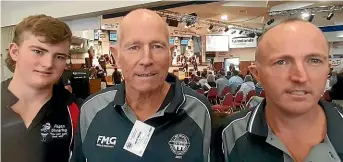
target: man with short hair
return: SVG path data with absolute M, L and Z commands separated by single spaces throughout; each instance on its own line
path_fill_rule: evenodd
M 295 19 L 291 19 L 277 25 L 266 32 L 259 41 L 256 54 L 256 64 L 248 67 L 259 83 L 263 85 L 266 95 L 266 99 L 258 106 L 254 110 L 242 112 L 227 119 L 227 122 L 218 133 L 218 139 L 222 139 L 222 142 L 216 142 L 217 149 L 216 153 L 224 153 L 225 161 L 234 162 L 238 161 L 253 162 L 264 162 L 268 161 L 277 162 L 335 162 L 343 160 L 343 115 L 342 111 L 330 103 L 320 100 L 321 96 L 323 92 L 329 70 L 329 49 L 327 40 L 321 31 L 315 26 L 309 22 Z
M 225 77 L 225 73 L 222 69 L 219 73 L 219 78 L 215 81 L 217 86 L 217 96 L 220 97 L 225 97 L 221 95 L 223 90 L 227 85 L 228 88 L 229 84 L 229 80 Z
M 235 94 L 238 89 L 238 86 L 242 84 L 243 84 L 243 80 L 239 75 L 239 71 L 235 70 L 232 72 L 232 76 L 229 80 L 228 85 L 230 89 L 230 93 L 233 94 Z
M 111 162 L 115 161 L 130 162 L 136 161 L 147 162 L 173 162 L 177 161 L 190 162 L 207 162 L 210 152 L 211 126 L 210 105 L 206 98 L 187 87 L 181 85 L 180 81 L 174 76 L 167 73 L 172 59 L 170 51 L 168 26 L 162 18 L 153 11 L 144 9 L 139 9 L 131 12 L 123 18 L 120 27 L 118 46 L 111 48 L 124 77 L 123 83 L 106 89 L 87 98 L 81 109 L 79 130 L 77 134 L 75 151 L 72 158 L 74 162 Z
M 78 105 L 83 102 L 71 95 L 63 86 L 55 84 L 61 76 L 64 70 L 70 47 L 72 33 L 68 25 L 57 19 L 44 15 L 35 15 L 23 19 L 15 28 L 13 40 L 9 47 L 9 54 L 7 58 L 7 66 L 14 71 L 13 77 L 1 83 L 1 162 L 67 162 L 70 158 L 73 147 L 73 135 L 78 116 Z

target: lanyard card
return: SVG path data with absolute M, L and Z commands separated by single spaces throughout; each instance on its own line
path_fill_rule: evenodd
M 153 133 L 155 128 L 138 120 L 137 119 L 129 135 L 123 148 L 124 149 L 138 156 L 142 157 L 147 146 Z

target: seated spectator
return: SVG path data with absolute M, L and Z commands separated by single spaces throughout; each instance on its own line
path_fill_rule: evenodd
M 235 94 L 237 87 L 243 83 L 243 79 L 237 75 L 239 75 L 239 72 L 235 70 L 236 71 L 231 72 L 233 73 L 233 75 L 229 80 L 229 84 L 230 92 L 231 94 Z
M 254 90 L 255 90 L 255 86 L 251 75 L 247 75 L 244 80 L 244 82 L 241 86 L 239 90 L 240 91 L 242 91 L 244 96 L 245 99 L 249 91 Z
M 231 71 L 227 71 L 226 74 L 226 78 L 229 80 L 230 79 L 232 74 L 231 75 Z
M 209 74 L 207 78 L 207 83 L 204 84 L 203 88 L 206 92 L 207 91 L 211 88 L 214 87 L 216 87 L 215 76 L 213 74 Z
M 343 100 L 343 73 L 339 73 L 341 74 L 337 74 L 337 81 L 332 87 L 330 91 L 330 98 L 333 100 Z
M 113 84 L 115 85 L 120 84 L 122 80 L 122 76 L 120 72 L 119 72 L 117 68 L 114 68 L 114 71 L 112 75 Z
M 229 84 L 229 80 L 225 77 L 225 73 L 226 72 L 222 71 L 221 70 L 219 79 L 216 80 L 217 90 L 217 96 L 222 97 L 221 94 L 223 90 L 227 85 L 228 88 Z
M 189 78 L 184 78 L 183 83 L 182 81 L 182 85 L 187 86 L 189 85 L 189 80 L 190 82 Z
M 258 95 L 260 95 L 263 89 L 263 87 L 260 83 L 256 83 L 255 88 L 257 96 Z
M 200 81 L 199 77 L 195 76 L 193 81 L 189 83 L 189 87 L 194 90 L 202 89 L 202 87 L 199 81 Z
M 201 76 L 201 72 L 199 71 L 197 71 L 196 74 L 199 78 Z
M 207 83 L 207 72 L 202 72 L 201 74 L 201 78 L 199 82 L 201 85 L 202 86 L 206 85 L 204 84 Z

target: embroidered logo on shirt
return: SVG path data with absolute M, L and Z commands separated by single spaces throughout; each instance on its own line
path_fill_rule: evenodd
M 41 132 L 41 136 L 42 136 L 41 140 L 42 142 L 46 142 L 47 138 L 48 134 L 49 135 L 51 127 L 51 124 L 50 123 L 46 123 L 42 125 Z
M 52 127 L 52 124 L 48 122 L 44 124 L 43 123 L 41 130 L 41 141 L 43 142 L 47 142 L 49 138 L 50 139 L 61 139 L 67 136 L 68 134 L 68 130 L 66 126 L 67 125 L 59 124 L 54 124 Z
M 174 158 L 181 159 L 184 154 L 187 153 L 189 146 L 190 148 L 190 143 L 189 139 L 186 135 L 182 134 L 177 134 L 173 136 L 169 142 L 169 144 L 171 151 L 177 156 Z
M 97 146 L 100 147 L 113 148 L 116 144 L 116 139 L 118 138 L 114 137 L 108 137 L 99 135 L 96 143 Z

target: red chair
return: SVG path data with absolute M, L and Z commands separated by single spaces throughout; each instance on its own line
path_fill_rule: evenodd
M 230 92 L 230 91 L 229 87 L 225 86 L 221 93 L 222 98 L 223 97 Z
M 264 97 L 265 99 L 265 91 L 263 89 L 260 93 L 259 97 Z
M 227 93 L 229 94 L 226 94 L 222 103 L 222 105 L 228 106 L 231 107 L 233 106 L 234 97 L 233 96 L 231 93 Z
M 200 94 L 204 95 L 205 93 L 206 92 L 202 89 L 199 89 L 195 91 L 198 92 Z
M 210 88 L 210 89 L 207 94 L 207 97 L 209 101 L 215 104 L 217 104 L 217 88 Z
M 250 90 L 246 96 L 245 100 L 246 102 L 249 101 L 252 96 L 256 96 L 256 91 L 255 90 L 251 90 L 251 92 Z
M 221 93 L 221 96 L 218 97 L 221 104 L 223 102 L 224 98 L 226 95 L 226 94 L 230 93 L 230 88 L 226 86 L 225 86 Z
M 238 107 L 241 108 L 242 106 L 242 104 L 244 96 L 242 91 L 238 91 L 235 96 L 234 99 L 233 105 L 236 109 Z
M 221 105 L 214 105 L 212 106 L 212 110 L 216 112 L 224 112 L 229 114 L 233 112 L 232 108 L 233 106 L 233 95 L 229 93 L 226 95 L 225 95 L 224 99 Z
M 326 90 L 322 96 L 322 99 L 326 101 L 331 102 L 331 99 L 329 94 L 329 90 Z

